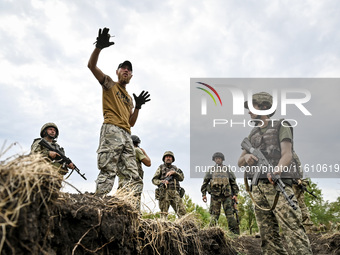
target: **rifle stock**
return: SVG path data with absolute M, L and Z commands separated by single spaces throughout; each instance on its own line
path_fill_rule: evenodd
M 75 168 L 71 170 L 73 171 L 74 169 L 83 179 L 87 180 L 85 176 L 85 174 L 82 174 L 77 166 L 72 162 L 70 158 L 66 157 L 62 152 L 57 149 L 53 148 L 46 140 L 42 138 L 39 142 L 40 145 L 48 149 L 48 150 L 53 151 L 59 154 L 63 162 L 65 162 L 67 164 L 73 163 L 74 167 Z

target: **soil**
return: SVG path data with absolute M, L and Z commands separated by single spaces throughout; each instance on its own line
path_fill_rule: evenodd
M 61 180 L 59 176 L 39 159 L 27 158 L 22 162 L 15 162 L 10 165 L 0 166 L 0 255 L 20 254 L 77 255 L 84 254 L 122 254 L 126 255 L 145 254 L 180 255 L 189 254 L 209 255 L 220 254 L 260 254 L 260 238 L 249 236 L 230 237 L 219 227 L 201 229 L 192 214 L 174 221 L 155 219 L 143 219 L 130 201 L 131 197 L 119 195 L 101 198 L 88 193 L 82 194 L 73 194 L 59 192 Z M 316 233 L 309 236 L 314 254 L 340 254 L 340 232 L 332 233 Z
M 101 199 L 90 194 L 59 194 L 59 198 L 47 207 L 42 205 L 42 200 L 36 197 L 34 202 L 21 209 L 18 223 L 16 227 L 7 227 L 6 232 L 6 239 L 1 254 L 118 254 L 252 254 L 261 254 L 260 239 L 253 236 L 242 236 L 232 239 L 228 238 L 220 228 L 199 229 L 195 223 L 189 220 L 180 224 L 168 221 L 154 220 L 141 220 L 139 214 L 128 204 L 115 197 Z M 338 232 L 333 234 L 327 233 L 320 233 L 309 235 L 314 254 L 340 254 L 340 234 Z
M 319 232 L 321 233 L 308 234 L 309 239 L 312 247 L 313 255 L 340 255 L 340 232 L 330 233 L 323 233 Z M 239 254 L 251 254 L 256 255 L 261 254 L 261 239 L 254 236 L 239 236 L 235 241 L 238 246 L 238 250 Z

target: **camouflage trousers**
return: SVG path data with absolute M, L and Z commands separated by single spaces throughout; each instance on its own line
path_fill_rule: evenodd
M 295 210 L 290 206 L 282 194 L 280 193 L 277 205 L 273 211 L 264 211 L 255 206 L 255 214 L 261 237 L 262 242 L 261 246 L 263 254 L 293 254 L 299 255 L 312 254 L 310 243 L 308 237 L 302 224 L 302 220 L 300 207 Z M 269 209 L 273 204 L 277 192 L 273 185 L 263 181 L 259 181 L 259 184 L 253 188 L 253 196 L 256 203 L 261 207 Z M 280 234 L 280 228 L 287 244 L 289 253 L 286 250 L 283 246 L 283 241 Z M 289 196 L 293 194 L 293 189 L 286 184 L 286 192 Z M 292 200 L 297 203 L 295 195 Z
M 304 192 L 297 184 L 293 184 L 292 189 L 293 187 L 294 195 L 296 196 L 299 206 L 301 210 L 302 216 L 302 223 L 306 230 L 308 230 L 314 226 L 313 222 L 311 220 L 309 212 L 304 200 Z
M 210 222 L 210 226 L 213 226 L 217 224 L 220 214 L 221 208 L 221 204 L 228 222 L 228 226 L 229 230 L 235 234 L 240 234 L 239 225 L 233 215 L 232 197 L 230 196 L 222 196 L 224 195 L 218 196 L 213 196 L 212 194 L 211 198 L 210 211 L 211 218 Z
M 97 151 L 98 155 L 98 167 L 100 171 L 96 181 L 96 194 L 108 194 L 113 188 L 116 175 L 119 174 L 120 178 L 120 188 L 124 188 L 133 189 L 136 196 L 140 198 L 143 188 L 143 182 L 138 173 L 133 144 L 129 133 L 123 129 L 111 124 L 103 124 L 101 129 L 99 147 Z
M 164 194 L 160 194 L 159 203 L 159 207 L 161 211 L 161 215 L 164 219 L 167 216 L 170 205 L 174 210 L 176 214 L 180 217 L 184 216 L 186 214 L 186 210 L 183 202 L 181 197 L 180 196 L 178 191 L 174 189 L 165 189 L 163 193 Z

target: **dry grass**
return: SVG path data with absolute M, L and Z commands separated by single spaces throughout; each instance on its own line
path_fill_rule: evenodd
M 109 245 L 113 240 L 110 235 L 105 242 L 97 247 L 86 242 L 92 232 L 102 230 L 105 215 L 110 217 L 122 212 L 122 208 L 134 233 L 130 238 L 138 237 L 137 248 L 140 253 L 167 254 L 188 254 L 188 250 L 195 254 L 204 254 L 200 224 L 193 214 L 189 214 L 179 219 L 172 221 L 161 219 L 142 219 L 139 211 L 135 209 L 138 205 L 138 200 L 132 187 L 128 185 L 124 189 L 119 189 L 111 196 L 100 197 L 92 194 L 70 194 L 60 192 L 63 176 L 58 173 L 57 169 L 47 162 L 41 155 L 18 156 L 14 159 L 2 161 L 0 165 L 0 240 L 0 254 L 6 243 L 14 252 L 14 247 L 7 239 L 11 228 L 18 228 L 18 221 L 22 209 L 32 204 L 38 204 L 38 208 L 43 207 L 49 218 L 59 217 L 61 222 L 61 214 L 56 215 L 55 207 L 61 204 L 68 208 L 72 207 L 72 217 L 76 218 L 82 214 L 93 215 L 94 222 L 91 227 L 82 230 L 73 247 L 69 247 L 74 255 L 80 248 L 90 253 L 104 252 L 103 248 Z M 48 251 L 48 246 L 45 242 L 42 248 Z M 210 232 L 203 232 L 203 237 L 208 236 Z M 50 235 L 48 227 L 46 236 Z
M 161 219 L 141 219 L 140 230 L 144 235 L 142 242 L 141 251 L 149 246 L 152 248 L 154 254 L 162 254 L 160 249 L 168 251 L 177 251 L 176 253 L 182 254 L 186 254 L 184 246 L 188 244 L 190 238 L 195 241 L 199 251 L 200 241 L 197 235 L 197 231 L 196 226 L 193 222 L 194 218 L 189 215 L 184 217 L 173 222 L 167 220 Z
M 56 170 L 39 155 L 31 155 L 27 156 L 19 156 L 15 159 L 6 163 L 0 164 L 0 224 L 2 231 L 2 235 L 0 243 L 0 253 L 6 240 L 6 229 L 8 226 L 12 227 L 16 227 L 20 211 L 23 207 L 27 206 L 39 196 L 40 199 L 48 211 L 47 201 L 51 200 L 54 194 L 57 194 L 61 185 L 62 177 Z

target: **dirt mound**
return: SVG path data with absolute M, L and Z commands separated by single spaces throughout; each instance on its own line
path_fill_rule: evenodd
M 312 247 L 313 254 L 318 255 L 340 255 L 340 235 L 339 231 L 334 233 L 320 233 L 308 234 L 309 239 Z M 245 254 L 254 255 L 261 254 L 261 239 L 254 236 L 241 236 L 234 240 L 237 245 L 237 249 L 241 254 Z
M 22 157 L 4 165 L 0 165 L 0 182 L 1 192 L 0 215 L 1 232 L 0 254 L 125 254 L 238 254 L 231 246 L 231 242 L 220 228 L 199 229 L 193 217 L 188 216 L 174 222 L 156 219 L 141 219 L 140 213 L 135 211 L 130 193 L 118 192 L 112 197 L 100 198 L 90 194 L 66 194 L 59 191 L 62 179 L 52 166 L 44 161 L 40 156 L 34 155 Z
M 159 219 L 142 219 L 140 213 L 134 210 L 133 196 L 127 192 L 119 191 L 112 197 L 101 198 L 88 193 L 84 194 L 69 194 L 60 192 L 62 178 L 52 166 L 39 156 L 33 155 L 32 156 L 20 157 L 6 164 L 0 164 L 0 253 L 5 255 L 10 254 L 60 254 L 64 255 L 73 254 L 185 254 L 211 255 L 216 254 L 260 254 L 260 239 L 252 236 L 241 236 L 231 240 L 220 227 L 201 229 L 192 214 L 172 222 Z M 340 233 L 318 234 L 309 235 L 314 254 L 340 254 Z

